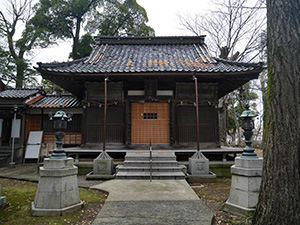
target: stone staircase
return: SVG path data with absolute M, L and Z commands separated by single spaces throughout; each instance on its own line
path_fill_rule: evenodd
M 144 152 L 133 152 L 127 153 L 125 157 L 124 164 L 117 167 L 116 179 L 150 179 L 150 154 L 149 150 Z M 171 152 L 162 152 L 152 151 L 152 179 L 185 179 L 186 167 L 183 165 L 178 165 L 176 158 L 175 153 Z
M 8 165 L 9 160 L 10 162 L 11 153 L 11 149 L 4 147 L 6 148 L 2 147 L 0 150 L 0 167 L 2 167 Z

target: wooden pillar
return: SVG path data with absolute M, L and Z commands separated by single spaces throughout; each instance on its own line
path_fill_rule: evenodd
M 104 105 L 104 126 L 103 141 L 103 152 L 105 152 L 106 138 L 106 122 L 107 106 L 107 82 L 108 78 L 105 78 L 105 80 L 104 85 L 105 83 L 104 95 L 105 99 L 103 100 L 105 100 Z
M 197 78 L 194 76 L 193 78 L 195 82 L 195 87 L 196 103 L 196 117 L 197 133 L 197 151 L 201 150 L 200 149 L 199 138 L 199 106 L 198 97 L 199 99 L 198 95 L 198 91 Z
M 87 109 L 86 107 L 88 106 L 84 105 L 83 104 L 82 117 L 82 125 L 81 140 L 81 146 L 84 146 L 86 143 L 87 127 L 87 118 L 86 120 L 87 114 Z
M 170 122 L 171 124 L 170 128 L 171 130 L 170 134 L 171 140 L 171 145 L 175 145 L 177 144 L 176 135 L 176 130 L 175 119 L 175 115 L 176 111 L 175 113 L 176 108 L 175 105 L 175 101 L 173 98 L 170 103 L 171 105 L 170 109 L 171 108 L 170 112 L 171 118 Z

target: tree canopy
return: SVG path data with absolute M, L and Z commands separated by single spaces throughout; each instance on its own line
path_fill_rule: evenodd
M 48 30 L 34 24 L 34 17 L 35 13 L 32 9 L 32 0 L 25 0 L 21 1 L 7 0 L 7 11 L 0 11 L 0 36 L 5 40 L 6 46 L 3 46 L 4 54 L 9 53 L 7 58 L 9 73 L 4 73 L 6 79 L 10 79 L 15 81 L 15 87 L 20 88 L 24 86 L 24 81 L 32 79 L 33 70 L 30 69 L 30 63 L 25 59 L 26 54 L 29 54 L 32 49 L 38 46 L 43 47 L 47 47 L 51 42 L 49 38 L 51 35 Z M 21 33 L 19 27 L 24 27 Z
M 82 46 L 88 47 L 92 40 L 92 39 L 88 37 L 94 34 L 118 36 L 119 35 L 154 35 L 154 30 L 145 24 L 148 20 L 146 12 L 135 0 L 126 0 L 122 1 L 112 0 L 74 0 L 70 1 L 66 0 L 41 0 L 37 6 L 39 9 L 36 14 L 43 15 L 44 20 L 41 21 L 37 20 L 36 23 L 46 28 L 51 32 L 55 33 L 55 37 L 63 39 L 72 38 L 73 45 L 72 48 L 71 58 L 76 59 L 86 56 L 89 52 L 82 53 Z M 82 26 L 88 34 L 83 36 L 81 35 L 82 31 Z
M 195 35 L 208 35 L 207 39 L 207 43 L 209 47 L 215 54 L 217 57 L 239 61 L 251 61 L 264 50 L 261 47 L 261 35 L 263 34 L 265 27 L 265 9 L 263 1 L 259 0 L 254 1 L 244 0 L 223 0 L 221 1 L 213 1 L 214 8 L 205 14 L 201 13 L 193 15 L 179 15 L 180 24 L 185 29 Z
M 6 6 L 6 10 L 0 11 L 0 38 L 4 44 L 0 48 L 0 59 L 1 63 L 0 70 L 4 82 L 15 83 L 15 87 L 20 88 L 35 80 L 34 79 L 35 71 L 31 69 L 31 65 L 28 59 L 34 48 L 44 48 L 52 44 L 55 44 L 58 39 L 66 40 L 71 38 L 73 43 L 71 55 L 71 58 L 75 59 L 84 57 L 90 54 L 93 41 L 91 35 L 95 34 L 102 35 L 154 35 L 154 30 L 145 24 L 148 20 L 146 11 L 134 0 L 44 0 L 40 0 L 33 7 L 33 0 L 5 0 Z M 85 35 L 80 33 L 84 33 L 81 28 L 85 28 Z
M 91 13 L 87 25 L 86 29 L 91 33 L 96 33 L 100 35 L 113 36 L 131 35 L 142 36 L 154 36 L 154 30 L 145 23 L 149 21 L 148 20 L 147 14 L 144 8 L 139 5 L 135 0 L 126 0 L 121 3 L 117 1 L 108 1 L 105 5 L 103 12 L 96 11 Z

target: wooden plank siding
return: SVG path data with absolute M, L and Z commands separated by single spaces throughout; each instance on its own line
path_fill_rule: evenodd
M 42 121 L 42 116 L 40 115 L 27 115 L 26 118 L 26 136 L 25 138 L 27 143 L 27 140 L 29 136 L 30 131 L 41 131 Z
M 120 105 L 114 105 L 107 108 L 107 113 L 106 142 L 124 143 L 124 113 L 125 107 Z M 90 107 L 86 109 L 86 124 L 85 122 L 86 130 L 86 143 L 103 143 L 103 138 L 104 126 L 103 128 L 104 120 L 104 107 Z
M 64 145 L 81 145 L 81 133 L 66 133 L 64 139 L 63 137 L 63 141 Z M 54 143 L 56 143 L 56 139 L 54 133 L 45 132 L 43 136 L 43 143 L 49 144 Z
M 30 131 L 39 131 L 43 130 L 44 131 L 42 143 L 48 144 L 57 142 L 54 134 L 53 125 L 53 121 L 50 121 L 48 115 L 43 115 L 43 121 L 42 119 L 42 115 L 27 115 L 27 120 L 26 139 L 26 143 L 28 138 Z M 64 145 L 81 145 L 81 115 L 73 115 L 73 119 L 72 121 L 68 123 L 68 127 L 65 136 L 63 140 Z M 43 128 L 42 130 L 42 126 L 43 124 Z
M 177 130 L 176 134 L 178 143 L 195 142 L 197 141 L 196 132 L 197 127 L 196 124 L 196 108 L 193 106 L 176 106 L 176 130 Z M 200 142 L 217 142 L 218 138 L 216 137 L 216 133 L 217 126 L 215 117 L 217 116 L 217 109 L 213 106 L 199 106 L 199 122 L 200 132 L 199 134 L 200 138 Z

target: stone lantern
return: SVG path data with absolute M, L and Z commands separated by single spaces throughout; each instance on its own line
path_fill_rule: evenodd
M 55 133 L 54 132 L 56 139 L 56 147 L 53 151 L 52 155 L 51 155 L 50 159 L 65 159 L 68 157 L 67 156 L 63 148 L 63 139 L 65 135 L 65 132 L 67 128 L 67 122 L 71 121 L 72 119 L 72 114 L 68 114 L 68 116 L 62 109 L 62 104 L 60 107 L 60 110 L 56 112 L 54 116 L 53 116 L 51 112 L 49 114 L 50 120 L 53 120 L 53 126 Z
M 56 139 L 56 146 L 50 158 L 44 160 L 44 165 L 40 169 L 40 177 L 37 191 L 34 202 L 32 202 L 31 212 L 33 216 L 60 216 L 74 211 L 79 209 L 83 206 L 83 202 L 80 200 L 77 180 L 78 168 L 74 164 L 74 158 L 68 158 L 63 148 L 63 139 L 67 126 L 67 122 L 71 120 L 72 114 L 67 115 L 63 110 L 62 112 L 62 105 L 60 110 L 56 112 L 54 116 L 49 112 L 50 120 L 54 120 L 54 127 Z
M 244 134 L 246 146 L 243 150 L 243 152 L 241 158 L 257 158 L 257 153 L 256 155 L 255 150 L 252 146 L 252 138 L 253 134 L 252 130 L 254 129 L 254 122 L 253 118 L 256 117 L 249 109 L 249 104 L 250 103 L 246 102 L 245 107 L 246 108 L 243 112 L 240 117 L 242 120 L 242 129 L 244 130 L 243 134 Z
M 243 150 L 242 157 L 235 157 L 235 164 L 231 167 L 232 179 L 230 194 L 229 199 L 225 202 L 223 210 L 230 212 L 252 216 L 255 211 L 255 208 L 258 201 L 259 190 L 261 181 L 262 171 L 262 166 L 263 160 L 261 157 L 257 157 L 255 150 L 252 146 L 252 142 L 251 139 L 253 134 L 254 124 L 253 118 L 256 116 L 249 109 L 249 104 L 247 101 L 245 106 L 246 110 L 242 113 L 240 117 L 242 120 L 242 127 L 245 131 L 243 133 L 245 137 L 246 146 Z

